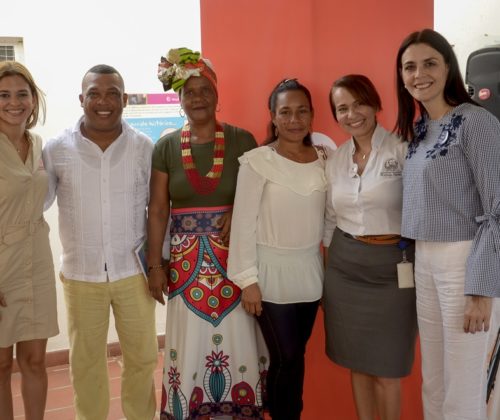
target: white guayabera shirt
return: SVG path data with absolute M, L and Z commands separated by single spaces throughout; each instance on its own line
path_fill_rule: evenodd
M 75 127 L 66 129 L 63 133 L 48 142 L 43 151 L 44 164 L 49 175 L 49 191 L 45 205 L 46 210 L 52 204 L 56 197 L 59 211 L 59 225 L 60 237 L 63 249 L 61 273 L 67 278 L 82 281 L 97 282 L 115 281 L 141 272 L 134 253 L 135 248 L 144 240 L 146 233 L 146 212 L 149 196 L 149 184 L 153 143 L 149 138 L 122 121 L 122 133 L 104 152 L 94 143 L 83 136 L 80 130 L 81 118 Z

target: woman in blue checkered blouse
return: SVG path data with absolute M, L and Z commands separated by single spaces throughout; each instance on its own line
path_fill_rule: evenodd
M 453 49 L 444 37 L 431 29 L 409 34 L 402 44 L 397 55 L 397 88 L 399 108 L 397 126 L 398 133 L 410 142 L 403 178 L 403 210 L 402 235 L 416 239 L 415 277 L 417 296 L 417 307 L 422 356 L 424 419 L 486 419 L 486 377 L 489 334 L 496 334 L 498 327 L 494 315 L 500 291 L 500 123 L 496 117 L 473 102 L 465 89 Z M 413 124 L 418 109 L 420 116 Z

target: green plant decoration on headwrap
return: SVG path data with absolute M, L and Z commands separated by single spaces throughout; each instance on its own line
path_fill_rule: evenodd
M 187 48 L 181 47 L 182 48 L 170 49 L 165 57 L 161 57 L 161 61 L 158 68 L 158 78 L 162 83 L 165 91 L 171 89 L 177 92 L 181 89 L 188 79 L 193 76 L 204 76 L 211 82 L 216 90 L 216 76 L 208 60 L 201 58 L 200 53 Z

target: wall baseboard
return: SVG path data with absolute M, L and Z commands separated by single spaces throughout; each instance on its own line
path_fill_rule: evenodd
M 46 353 L 46 367 L 50 367 L 69 364 L 69 349 L 64 349 Z M 121 350 L 119 342 L 107 343 L 107 357 L 117 357 L 121 355 Z M 164 348 L 165 338 L 164 334 L 157 336 L 158 342 L 158 346 L 159 350 Z M 19 368 L 15 359 L 14 358 L 13 372 L 18 372 Z

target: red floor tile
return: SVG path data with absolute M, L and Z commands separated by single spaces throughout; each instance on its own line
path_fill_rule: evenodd
M 68 385 L 66 386 L 49 388 L 47 398 L 46 411 L 52 410 L 56 410 L 60 408 L 65 408 L 73 406 L 73 391 L 72 386 Z
M 73 406 L 59 408 L 51 410 L 46 410 L 44 420 L 73 420 L 75 417 Z
M 69 369 L 68 365 L 51 367 L 47 369 L 48 375 L 48 392 L 46 410 L 44 420 L 73 420 L 75 415 L 73 405 L 73 390 L 71 385 Z M 108 372 L 110 383 L 110 407 L 108 420 L 124 420 L 124 416 L 121 408 L 120 391 L 121 361 L 121 357 L 110 357 L 108 360 Z M 20 373 L 13 373 L 11 382 L 12 386 L 14 413 L 15 420 L 20 420 L 24 419 L 24 410 L 21 392 L 21 378 Z M 163 360 L 163 353 L 159 352 L 158 364 L 154 374 L 155 386 L 158 410 L 161 400 L 161 391 Z

